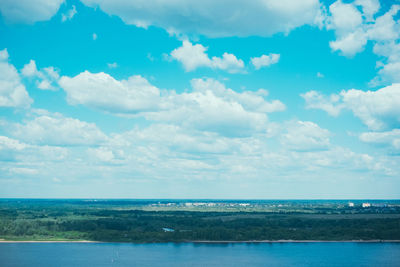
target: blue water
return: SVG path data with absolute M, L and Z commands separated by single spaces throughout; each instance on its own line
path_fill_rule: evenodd
M 190 243 L 180 244 L 169 243 L 165 244 L 132 244 L 110 243 L 0 243 L 0 266 L 4 267 L 11 266 L 55 266 L 59 267 L 70 266 L 169 266 L 298 266 L 400 266 L 400 243 L 278 243 L 194 244 Z

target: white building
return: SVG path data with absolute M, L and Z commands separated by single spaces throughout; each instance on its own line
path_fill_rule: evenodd
M 349 202 L 348 205 L 350 207 L 354 207 L 354 203 L 353 202 Z
M 371 204 L 369 203 L 362 203 L 362 207 L 365 208 L 371 207 Z

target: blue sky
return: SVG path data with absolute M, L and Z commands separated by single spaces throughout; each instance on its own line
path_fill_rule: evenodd
M 0 197 L 129 198 L 400 198 L 400 2 L 371 0 L 341 1 L 253 1 L 249 3 L 232 0 L 215 1 L 41 0 L 34 1 L 4 0 L 0 2 Z

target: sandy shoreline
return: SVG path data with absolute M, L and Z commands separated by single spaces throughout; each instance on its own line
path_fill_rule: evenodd
M 154 244 L 161 243 L 195 243 L 200 244 L 198 243 L 207 244 L 226 244 L 233 243 L 231 244 L 244 243 L 400 243 L 400 240 L 344 240 L 340 241 L 334 240 L 329 241 L 327 240 L 260 240 L 238 241 L 210 241 L 207 240 L 203 241 L 195 241 L 173 242 L 158 242 Z M 77 241 L 71 240 L 26 240 L 22 241 L 6 240 L 0 240 L 0 243 L 120 243 L 143 244 L 151 244 L 153 243 L 148 243 L 142 242 L 138 243 L 132 242 L 105 242 L 97 241 L 81 240 Z
M 0 243 L 102 243 L 97 241 L 81 240 L 17 240 L 19 241 L 11 240 L 0 240 Z
M 400 240 L 251 240 L 249 241 L 192 241 L 189 243 L 400 243 Z

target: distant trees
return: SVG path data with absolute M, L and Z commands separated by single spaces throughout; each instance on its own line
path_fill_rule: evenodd
M 219 241 L 275 240 L 283 239 L 304 240 L 327 240 L 380 239 L 400 239 L 400 214 L 396 213 L 385 218 L 370 216 L 361 213 L 341 215 L 335 210 L 336 215 L 323 214 L 319 211 L 315 214 L 289 213 L 284 214 L 231 212 L 148 211 L 119 209 L 118 205 L 111 206 L 93 207 L 84 203 L 71 205 L 62 203 L 20 205 L 13 203 L 9 205 L 1 203 L 0 208 L 0 238 L 17 239 L 86 239 L 102 241 L 129 242 L 173 242 L 202 240 Z M 174 229 L 174 232 L 166 232 L 161 229 L 166 227 Z

